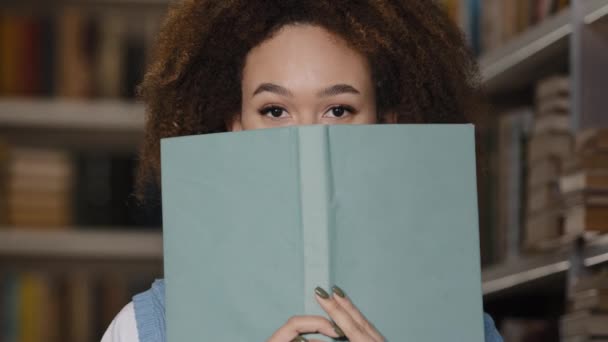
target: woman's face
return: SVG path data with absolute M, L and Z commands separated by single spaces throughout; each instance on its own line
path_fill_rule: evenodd
M 367 60 L 364 56 L 348 47 L 342 39 L 317 26 L 307 25 L 289 25 L 284 27 L 271 38 L 252 49 L 247 55 L 242 78 L 242 102 L 241 113 L 235 116 L 229 128 L 234 131 L 294 125 L 329 124 L 376 124 L 375 96 L 370 67 Z

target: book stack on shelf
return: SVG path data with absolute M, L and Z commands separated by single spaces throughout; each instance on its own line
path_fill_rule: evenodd
M 564 232 L 568 235 L 592 235 L 608 232 L 608 129 L 590 129 L 580 132 L 576 137 L 576 153 L 568 160 L 559 183 L 562 195 L 565 200 L 565 209 Z
M 569 6 L 570 0 L 519 0 L 515 1 L 493 0 L 441 0 L 442 5 L 449 15 L 465 33 L 474 52 L 479 55 L 499 47 L 529 28 L 538 24 Z
M 559 179 L 561 170 L 566 160 L 572 156 L 574 143 L 570 127 L 570 89 L 568 76 L 553 76 L 538 82 L 535 96 L 536 106 L 533 128 L 530 135 L 527 152 L 527 194 L 524 248 L 529 251 L 549 249 L 561 245 L 564 236 L 563 225 L 563 200 L 559 190 Z
M 5 191 L 0 192 L 0 198 L 6 199 L 5 208 L 0 208 L 0 213 L 6 213 L 5 217 L 0 219 L 4 227 L 19 228 L 39 228 L 69 229 L 73 227 L 133 228 L 140 227 L 153 228 L 160 227 L 160 208 L 152 205 L 143 205 L 137 202 L 133 194 L 134 189 L 136 160 L 131 154 L 120 155 L 95 151 L 72 151 L 64 149 L 14 147 L 7 147 L 7 157 L 4 162 L 0 161 L 0 168 L 8 170 L 6 177 L 0 179 Z
M 139 11 L 133 14 L 128 11 L 94 12 L 82 7 L 65 7 L 48 14 L 35 14 L 23 13 L 16 10 L 5 10 L 0 17 L 0 96 L 56 96 L 82 98 L 100 97 L 123 98 L 133 98 L 135 94 L 135 87 L 142 77 L 150 49 L 161 22 L 159 11 Z
M 560 333 L 562 342 L 604 342 L 608 341 L 608 272 L 603 271 L 599 273 L 580 278 L 573 286 L 569 299 L 569 305 L 568 312 L 562 319 Z
M 74 169 L 69 154 L 60 150 L 24 148 L 12 148 L 8 159 L 7 190 L 5 194 L 8 201 L 7 216 L 7 224 L 14 227 L 65 227 L 72 224 L 72 180 L 74 176 Z

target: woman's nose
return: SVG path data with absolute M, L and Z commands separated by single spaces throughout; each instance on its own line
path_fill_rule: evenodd
M 321 123 L 320 119 L 316 113 L 312 112 L 302 112 L 301 114 L 297 116 L 296 124 L 299 125 L 314 125 L 319 124 Z

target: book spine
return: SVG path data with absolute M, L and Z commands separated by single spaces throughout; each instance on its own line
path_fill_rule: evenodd
M 300 167 L 299 166 L 301 221 L 303 238 L 304 258 L 305 262 L 304 267 L 304 295 L 305 301 L 304 305 L 305 313 L 309 315 L 325 315 L 315 299 L 313 293 L 314 287 L 321 286 L 328 290 L 330 283 L 329 257 L 330 217 L 329 205 L 330 191 L 330 176 L 328 126 L 322 128 L 311 126 L 297 130 L 297 145 Z

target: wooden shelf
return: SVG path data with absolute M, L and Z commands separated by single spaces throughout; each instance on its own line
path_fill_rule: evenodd
M 11 144 L 18 145 L 65 148 L 71 150 L 79 150 L 86 149 L 134 153 L 143 140 L 145 121 L 145 110 L 143 105 L 138 103 L 116 100 L 81 100 L 25 98 L 0 98 L 0 137 Z
M 591 26 L 599 25 L 603 25 L 607 23 L 608 19 L 608 1 L 604 0 L 585 0 L 587 1 L 585 5 L 589 7 L 588 8 L 583 18 L 583 23 L 587 25 L 593 25 Z
M 488 92 L 494 93 L 511 90 L 529 82 L 537 78 L 535 71 L 539 66 L 548 61 L 554 60 L 560 56 L 567 57 L 568 45 L 568 39 L 573 31 L 571 20 L 571 9 L 565 9 L 560 12 L 529 29 L 500 47 L 482 55 L 479 60 L 479 64 L 482 76 L 482 80 Z
M 71 227 L 64 230 L 52 230 L 0 227 L 0 257 L 31 257 L 85 259 L 129 259 L 162 260 L 162 235 L 160 231 L 149 230 L 143 231 L 129 230 L 120 227 L 108 229 L 98 228 L 81 228 Z
M 137 132 L 143 131 L 144 125 L 144 105 L 136 103 L 114 100 L 56 100 L 20 98 L 0 98 L 0 126 L 16 128 L 32 128 L 80 130 L 91 130 Z
M 485 268 L 483 271 L 483 282 L 482 287 L 484 296 L 490 296 L 504 294 L 516 289 L 521 286 L 530 285 L 536 282 L 541 282 L 546 279 L 553 276 L 563 276 L 570 267 L 570 248 L 537 255 L 520 257 L 520 258 L 504 264 Z M 595 266 L 603 263 L 608 262 L 608 234 L 597 238 L 589 242 L 585 249 L 584 255 L 585 259 L 585 266 L 590 267 Z
M 566 65 L 569 57 L 569 43 L 570 37 L 574 30 L 572 9 L 567 8 L 527 30 L 504 45 L 481 56 L 478 61 L 481 71 L 483 83 L 490 94 L 513 90 L 528 84 L 548 73 L 557 66 Z M 605 21 L 608 17 L 608 0 L 585 0 L 585 13 L 583 13 L 584 23 L 588 25 L 595 25 Z

